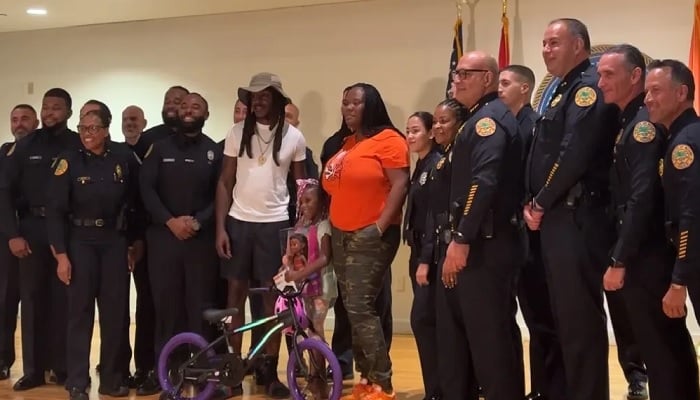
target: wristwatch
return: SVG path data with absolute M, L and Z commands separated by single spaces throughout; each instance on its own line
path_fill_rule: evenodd
M 621 261 L 614 259 L 616 258 L 611 258 L 611 268 L 625 268 L 625 266 Z
M 455 243 L 460 244 L 468 244 L 468 243 L 461 232 L 457 231 L 453 231 L 452 234 L 452 239 Z

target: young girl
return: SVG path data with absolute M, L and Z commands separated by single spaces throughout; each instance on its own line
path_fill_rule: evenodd
M 300 282 L 308 278 L 303 295 L 305 311 L 310 322 L 311 334 L 325 341 L 324 324 L 329 308 L 332 307 L 337 297 L 337 283 L 334 271 L 330 264 L 331 256 L 331 228 L 327 216 L 327 208 L 328 202 L 324 192 L 320 189 L 318 180 L 313 179 L 297 180 L 298 191 L 297 208 L 297 222 L 294 233 L 289 235 L 287 251 L 282 260 L 285 270 L 285 280 L 289 282 Z M 325 375 L 326 371 L 322 354 L 313 354 L 316 361 L 313 365 L 321 366 L 320 370 L 311 371 L 311 379 L 309 383 L 309 390 L 314 394 L 314 398 L 327 398 L 328 390 Z
M 315 332 L 321 339 L 325 341 L 324 324 L 328 309 L 332 307 L 337 295 L 337 284 L 333 269 L 330 265 L 331 255 L 331 231 L 330 224 L 327 218 L 327 202 L 325 194 L 320 188 L 317 180 L 313 179 L 297 180 L 299 188 L 298 193 L 297 228 L 307 229 L 307 235 L 308 245 L 303 268 L 299 268 L 299 263 L 294 261 L 295 257 L 285 257 L 283 263 L 295 264 L 286 271 L 285 280 L 299 282 L 309 278 L 310 280 L 305 289 L 304 301 L 307 315 Z M 290 242 L 295 240 L 296 233 L 290 236 Z

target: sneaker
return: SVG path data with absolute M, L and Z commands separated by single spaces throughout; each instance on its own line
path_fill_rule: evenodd
M 374 390 L 372 386 L 366 383 L 357 383 L 353 388 L 351 394 L 341 397 L 341 400 L 358 400 L 365 399 L 365 397 L 373 392 Z
M 394 390 L 390 394 L 385 392 L 380 386 L 375 384 L 371 388 L 371 392 L 364 397 L 363 396 L 363 400 L 396 400 L 396 394 Z

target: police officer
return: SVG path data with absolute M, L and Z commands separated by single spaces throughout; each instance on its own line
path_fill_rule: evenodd
M 43 97 L 41 113 L 42 127 L 12 146 L 2 164 L 2 174 L 0 178 L 0 228 L 3 237 L 9 237 L 9 246 L 12 253 L 19 258 L 21 311 L 22 353 L 24 376 L 15 383 L 14 390 L 27 390 L 45 384 L 44 371 L 52 369 L 56 372 L 58 383 L 63 384 L 66 372 L 65 348 L 66 338 L 66 288 L 54 273 L 56 265 L 48 244 L 45 221 L 48 194 L 47 185 L 51 175 L 51 166 L 58 154 L 64 151 L 81 147 L 79 136 L 67 128 L 67 121 L 71 114 L 72 97 L 63 89 L 55 88 L 47 91 Z
M 7 237 L 0 241 L 0 374 L 0 380 L 8 379 L 10 375 L 10 369 L 15 360 L 15 333 L 19 300 L 19 280 L 18 259 L 10 251 L 9 246 L 5 245 Z M 17 142 L 36 129 L 39 123 L 35 109 L 27 104 L 19 104 L 12 109 L 10 116 L 10 124 L 11 132 Z M 2 170 L 2 161 L 14 143 L 10 142 L 3 144 L 0 148 L 0 170 Z
M 617 124 L 617 110 L 612 106 L 605 106 L 596 85 L 598 77 L 589 60 L 590 40 L 586 26 L 576 19 L 559 19 L 550 23 L 545 32 L 543 43 L 543 57 L 549 73 L 561 80 L 544 114 L 536 126 L 527 166 L 526 176 L 528 195 L 532 197 L 522 211 L 530 230 L 540 230 L 541 246 L 547 281 L 563 355 L 567 388 L 567 400 L 609 399 L 609 391 L 607 327 L 602 294 L 602 276 L 609 260 L 608 253 L 614 238 L 612 222 L 606 211 L 609 200 L 608 187 L 613 145 Z
M 530 372 L 530 382 L 531 392 L 525 397 L 529 400 L 543 399 L 562 400 L 566 398 L 565 393 L 564 370 L 560 344 L 556 335 L 540 245 L 539 232 L 527 230 L 528 253 L 518 279 L 518 300 L 524 320 L 530 333 L 529 348 Z M 523 160 L 524 165 L 531 145 L 534 126 L 539 116 L 529 104 L 535 83 L 535 75 L 530 68 L 520 65 L 509 65 L 500 72 L 499 81 L 499 97 L 509 108 L 518 121 L 518 129 L 524 145 Z
M 214 306 L 216 281 L 218 277 L 218 260 L 214 245 L 214 233 L 213 216 L 216 185 L 222 156 L 219 145 L 201 131 L 209 115 L 207 102 L 200 94 L 190 93 L 183 98 L 178 113 L 179 120 L 177 133 L 152 145 L 143 161 L 140 177 L 141 194 L 144 205 L 151 217 L 151 225 L 147 230 L 148 264 L 155 308 L 156 326 L 156 360 L 164 344 L 174 335 L 186 330 L 210 336 L 214 334 L 202 319 L 202 310 Z M 151 374 L 142 386 L 157 392 L 159 387 L 156 374 Z M 139 395 L 154 394 L 139 391 Z
M 433 251 L 434 243 L 427 239 L 427 218 L 430 195 L 427 178 L 441 156 L 432 132 L 433 117 L 429 112 L 420 111 L 410 116 L 407 121 L 406 136 L 410 151 L 418 155 L 418 160 L 411 176 L 403 227 L 403 239 L 410 247 L 409 271 L 414 296 L 410 316 L 411 324 L 420 358 L 424 389 L 425 399 L 436 399 L 440 397 L 437 352 L 437 337 L 435 317 L 435 293 L 437 268 L 433 261 L 434 257 Z
M 470 110 L 470 115 L 454 144 L 450 190 L 450 215 L 452 219 L 447 249 L 441 270 L 441 278 L 446 289 L 446 311 L 438 314 L 438 329 L 442 334 L 440 344 L 443 357 L 451 357 L 456 362 L 450 370 L 441 371 L 444 399 L 476 399 L 477 381 L 484 388 L 484 396 L 490 400 L 520 400 L 524 393 L 524 376 L 520 333 L 515 317 L 516 310 L 515 289 L 517 275 L 524 252 L 521 229 L 517 217 L 523 193 L 521 175 L 522 143 L 515 118 L 497 95 L 499 68 L 496 60 L 481 51 L 466 53 L 459 61 L 453 76 L 455 84 L 455 99 Z M 476 376 L 476 380 L 467 378 L 471 375 Z
M 162 117 L 163 123 L 153 127 L 143 132 L 140 141 L 144 142 L 139 147 L 147 150 L 150 145 L 173 135 L 177 130 L 179 126 L 178 119 L 178 115 L 180 104 L 185 96 L 190 92 L 182 86 L 171 86 L 166 92 L 164 98 L 162 112 Z
M 615 103 L 621 110 L 621 129 L 616 140 L 612 174 L 613 204 L 617 212 L 618 239 L 612 250 L 610 263 L 603 280 L 604 288 L 622 299 L 623 311 L 628 315 L 643 358 L 648 369 L 651 398 L 678 398 L 697 399 L 699 395 L 697 368 L 692 342 L 684 320 L 667 317 L 659 305 L 670 284 L 674 257 L 673 249 L 665 238 L 663 200 L 658 167 L 665 148 L 665 138 L 662 130 L 651 123 L 644 102 L 644 79 L 646 67 L 641 51 L 630 45 L 620 45 L 607 50 L 602 56 L 597 67 L 600 77 L 598 84 L 607 103 Z
M 68 375 L 66 386 L 71 399 L 89 399 L 86 390 L 89 383 L 89 362 L 94 320 L 94 305 L 96 299 L 100 311 L 101 363 L 99 394 L 115 397 L 128 396 L 128 387 L 122 385 L 124 369 L 120 353 L 123 336 L 127 331 L 129 276 L 128 245 L 136 238 L 125 235 L 127 220 L 138 199 L 138 159 L 127 146 L 109 141 L 110 112 L 103 104 L 99 110 L 88 111 L 80 120 L 78 129 L 84 148 L 63 152 L 57 160 L 49 189 L 52 195 L 47 206 L 47 226 L 49 242 L 58 265 L 57 276 L 68 288 Z

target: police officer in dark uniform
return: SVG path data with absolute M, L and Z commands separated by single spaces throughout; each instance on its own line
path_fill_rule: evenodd
M 648 371 L 651 398 L 670 398 L 699 399 L 698 369 L 692 342 L 684 320 L 667 317 L 659 305 L 670 284 L 675 255 L 672 247 L 665 237 L 663 199 L 658 166 L 666 146 L 663 130 L 651 123 L 644 102 L 644 81 L 646 66 L 641 51 L 630 45 L 620 45 L 607 50 L 602 56 L 597 67 L 600 77 L 598 84 L 607 103 L 615 103 L 621 110 L 621 129 L 616 140 L 611 178 L 614 207 L 617 213 L 618 240 L 612 250 L 612 257 L 603 281 L 605 289 L 619 297 L 630 322 Z M 628 398 L 633 398 L 634 393 L 630 390 Z
M 152 221 L 147 231 L 148 262 L 156 314 L 156 359 L 167 341 L 176 334 L 186 330 L 212 336 L 216 333 L 202 320 L 201 311 L 215 305 L 215 292 L 219 262 L 214 245 L 214 230 L 213 217 L 215 193 L 222 155 L 220 146 L 201 131 L 209 114 L 207 101 L 200 94 L 190 93 L 183 98 L 178 115 L 179 121 L 177 134 L 152 145 L 143 161 L 140 177 L 142 199 Z M 146 380 L 153 389 L 158 387 L 157 376 L 153 375 Z
M 425 394 L 425 399 L 438 399 L 440 395 L 437 354 L 437 337 L 435 317 L 435 293 L 437 268 L 434 262 L 433 242 L 428 239 L 426 227 L 430 195 L 428 181 L 428 177 L 435 166 L 441 155 L 432 133 L 433 117 L 429 112 L 420 111 L 410 116 L 407 121 L 406 136 L 410 151 L 419 155 L 411 177 L 405 216 L 403 220 L 403 239 L 410 247 L 409 272 L 414 296 L 410 315 L 411 327 L 415 338 L 420 360 Z
M 17 322 L 18 306 L 20 298 L 19 293 L 19 273 L 18 258 L 12 254 L 7 243 L 8 238 L 2 238 L 0 242 L 0 380 L 8 379 L 10 375 L 10 369 L 15 360 L 15 331 Z M 12 109 L 10 116 L 10 124 L 11 132 L 17 142 L 36 129 L 39 123 L 35 109 L 27 104 L 19 104 Z M 10 142 L 3 144 L 0 148 L 0 172 L 2 169 L 2 161 L 14 143 Z
M 612 220 L 608 214 L 609 195 L 608 186 L 614 139 L 617 132 L 617 111 L 615 107 L 605 105 L 597 88 L 598 75 L 589 62 L 590 40 L 586 26 L 576 19 L 559 19 L 550 23 L 545 32 L 543 43 L 543 57 L 549 72 L 561 80 L 544 114 L 537 124 L 527 165 L 526 176 L 528 194 L 532 199 L 523 209 L 524 219 L 531 230 L 540 230 L 542 253 L 558 334 L 562 349 L 567 387 L 567 400 L 609 399 L 609 390 L 607 326 L 602 293 L 602 276 L 609 259 L 608 252 L 614 239 Z
M 130 227 L 131 231 L 138 229 L 134 234 L 137 239 L 133 245 L 133 253 L 135 264 L 132 274 L 136 292 L 135 335 L 133 350 L 133 358 L 136 369 L 132 379 L 129 383 L 131 388 L 137 388 L 137 393 L 150 373 L 155 370 L 155 313 L 147 262 L 145 254 L 145 230 L 148 225 L 147 216 L 143 215 L 136 227 Z M 145 127 L 147 123 L 142 109 L 134 104 L 123 109 L 121 126 L 126 145 L 142 160 L 148 148 L 141 139 Z M 124 358 L 129 359 L 131 354 L 128 334 L 123 349 Z M 140 203 L 138 211 L 145 213 Z
M 49 187 L 52 195 L 47 206 L 47 226 L 49 242 L 58 264 L 57 276 L 68 288 L 68 375 L 66 386 L 71 400 L 88 398 L 86 390 L 90 383 L 89 370 L 90 351 L 94 322 L 94 305 L 96 300 L 100 311 L 101 363 L 99 394 L 115 397 L 128 396 L 129 388 L 123 385 L 125 366 L 121 351 L 122 335 L 127 334 L 129 279 L 128 245 L 136 239 L 133 235 L 125 235 L 127 222 L 137 204 L 138 194 L 138 158 L 126 145 L 109 141 L 109 129 L 111 114 L 104 104 L 98 111 L 89 111 L 80 120 L 78 130 L 84 148 L 68 151 L 59 155 Z
M 3 162 L 0 180 L 0 228 L 2 236 L 9 237 L 9 248 L 19 260 L 21 311 L 22 353 L 24 376 L 14 384 L 14 389 L 20 391 L 30 389 L 45 384 L 44 371 L 53 369 L 56 374 L 58 383 L 62 384 L 66 374 L 65 346 L 66 340 L 66 288 L 54 273 L 56 265 L 48 244 L 45 221 L 48 194 L 47 185 L 51 175 L 51 166 L 58 154 L 64 151 L 82 147 L 78 134 L 67 129 L 67 121 L 71 114 L 71 96 L 63 89 L 55 88 L 46 92 L 43 99 L 41 112 L 42 128 L 30 134 L 11 148 Z
M 518 279 L 518 302 L 530 335 L 529 345 L 530 383 L 531 390 L 526 399 L 531 400 L 547 399 L 552 400 L 565 400 L 564 370 L 560 344 L 556 335 L 542 257 L 539 232 L 526 230 L 527 248 L 527 255 Z M 522 65 L 509 65 L 500 72 L 499 81 L 499 96 L 517 118 L 519 134 L 524 144 L 523 161 L 524 167 L 531 145 L 534 127 L 539 116 L 529 104 L 535 84 L 535 75 L 531 69 Z
M 498 66 L 496 60 L 482 52 L 465 53 L 453 74 L 456 100 L 469 109 L 470 115 L 456 139 L 452 153 L 452 168 L 450 190 L 450 230 L 442 233 L 448 237 L 446 254 L 441 264 L 441 278 L 445 289 L 445 311 L 438 313 L 438 331 L 442 334 L 440 342 L 441 357 L 452 358 L 454 363 L 451 369 L 441 370 L 443 397 L 447 399 L 477 399 L 477 381 L 483 388 L 485 397 L 490 400 L 521 400 L 524 394 L 524 374 L 520 333 L 515 317 L 517 304 L 515 300 L 517 275 L 524 253 L 522 229 L 518 217 L 523 191 L 521 171 L 522 145 L 515 118 L 498 96 Z
M 178 130 L 178 112 L 183 98 L 190 92 L 182 86 L 172 86 L 165 93 L 162 111 L 162 116 L 163 124 L 155 126 L 145 131 L 142 135 L 140 139 L 141 144 L 139 144 L 139 149 L 148 149 L 150 145 L 173 135 Z

